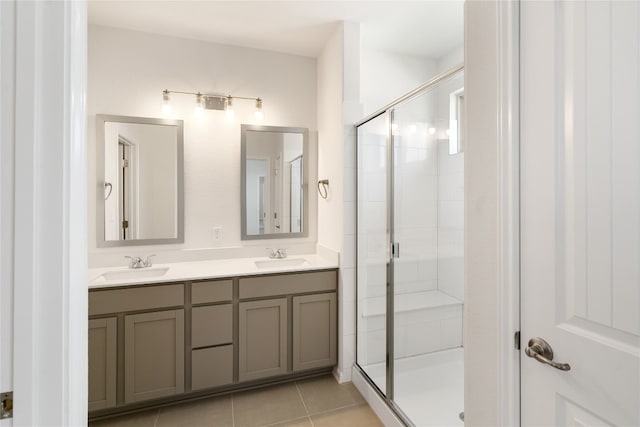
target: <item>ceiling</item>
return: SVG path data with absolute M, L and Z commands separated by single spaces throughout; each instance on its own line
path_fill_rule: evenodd
M 140 1 L 112 1 L 90 0 L 88 11 L 90 24 L 102 25 L 231 45 L 268 50 L 313 57 L 317 57 L 340 21 L 361 22 L 361 42 L 364 47 L 436 59 L 463 44 L 463 0 L 424 1 L 309 1 L 305 0 L 285 1 L 197 1 L 185 0 L 163 1 L 144 0 Z

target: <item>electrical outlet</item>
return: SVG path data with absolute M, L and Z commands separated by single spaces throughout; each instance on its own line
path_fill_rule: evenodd
M 222 231 L 222 227 L 213 227 L 212 230 L 212 237 L 213 241 L 222 241 L 223 236 Z

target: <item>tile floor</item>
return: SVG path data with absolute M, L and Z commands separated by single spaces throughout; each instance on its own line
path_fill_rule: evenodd
M 356 427 L 383 426 L 352 383 L 338 384 L 331 374 L 320 377 L 248 391 L 240 392 L 162 408 L 90 423 L 89 427 L 188 427 L 212 426 L 219 427 L 280 426 L 342 427 Z

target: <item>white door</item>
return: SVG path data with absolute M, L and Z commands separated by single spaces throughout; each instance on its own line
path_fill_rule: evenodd
M 640 2 L 571 2 L 521 2 L 521 190 L 521 344 L 522 426 L 640 426 L 640 32 Z M 524 351 L 531 337 L 542 337 L 554 349 L 554 362 L 570 364 L 570 370 L 563 371 L 528 357 Z

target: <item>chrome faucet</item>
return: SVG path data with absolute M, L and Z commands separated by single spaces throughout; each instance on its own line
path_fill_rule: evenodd
M 129 264 L 129 268 L 134 269 L 145 268 L 153 266 L 150 257 L 157 256 L 154 254 L 147 256 L 146 260 L 141 259 L 143 258 L 138 257 L 124 256 L 130 260 Z
M 286 250 L 287 249 L 281 248 L 276 249 L 274 248 L 268 248 L 270 251 L 269 258 L 274 259 L 282 259 L 287 257 Z

